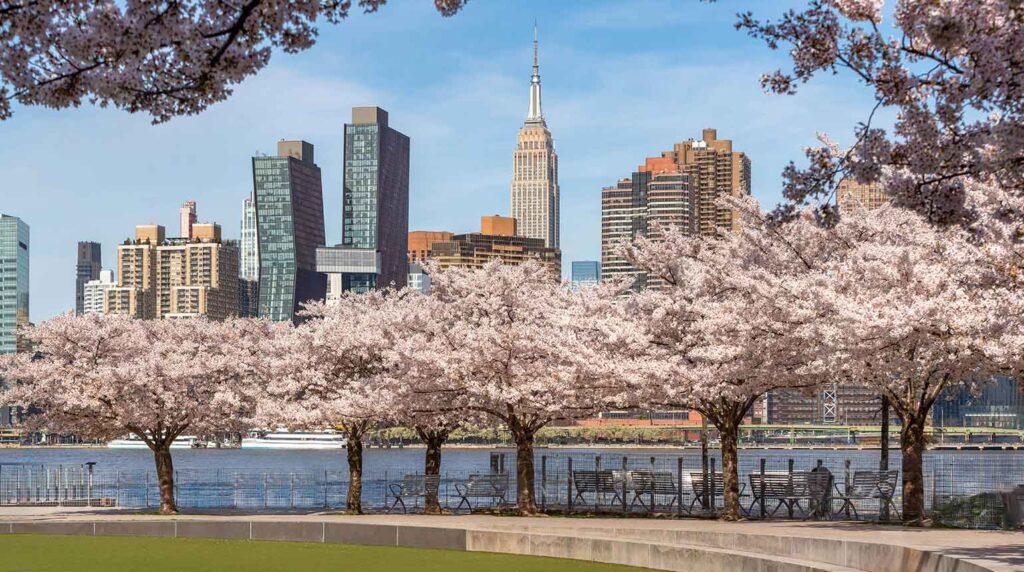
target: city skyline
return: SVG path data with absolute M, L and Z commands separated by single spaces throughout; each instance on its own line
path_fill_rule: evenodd
M 561 238 L 564 262 L 598 257 L 600 250 L 600 188 L 635 167 L 635 156 L 713 125 L 729 135 L 755 162 L 753 192 L 766 205 L 777 203 L 781 169 L 823 130 L 848 143 L 851 121 L 870 109 L 871 97 L 848 90 L 850 79 L 822 80 L 792 99 L 763 94 L 758 75 L 780 65 L 786 55 L 748 49 L 757 43 L 733 30 L 735 5 L 678 7 L 654 1 L 648 7 L 664 17 L 651 20 L 623 13 L 614 3 L 591 3 L 585 11 L 537 3 L 524 6 L 521 18 L 511 18 L 497 7 L 474 5 L 454 19 L 423 18 L 429 7 L 390 6 L 388 18 L 354 16 L 338 27 L 325 28 L 317 47 L 298 56 L 277 55 L 267 72 L 238 86 L 234 98 L 197 117 L 178 118 L 156 128 L 144 117 L 88 107 L 60 113 L 36 108 L 19 108 L 15 118 L 0 125 L 3 134 L 18 139 L 29 153 L 0 150 L 7 186 L 32 190 L 5 198 L 3 209 L 37 229 L 33 260 L 32 321 L 38 322 L 74 307 L 71 279 L 74 242 L 90 240 L 106 245 L 104 268 L 113 268 L 113 249 L 133 224 L 144 220 L 177 228 L 177 210 L 185 199 L 198 201 L 202 220 L 223 221 L 225 238 L 238 238 L 238 205 L 250 193 L 249 156 L 280 138 L 306 138 L 320 149 L 326 213 L 340 212 L 340 197 L 329 191 L 340 187 L 342 143 L 339 133 L 352 105 L 382 105 L 398 118 L 414 143 L 410 185 L 410 230 L 474 231 L 480 213 L 508 214 L 508 185 L 515 131 L 522 125 L 529 84 L 533 19 L 538 18 L 544 45 L 545 120 L 558 139 L 562 201 Z M 43 169 L 55 157 L 71 157 L 90 168 Z M 615 45 L 602 45 L 594 37 L 621 26 Z M 327 216 L 327 237 L 340 235 L 340 220 Z M 423 52 L 424 64 L 410 70 L 408 52 Z M 282 104 L 259 96 L 267 90 L 280 90 Z M 776 14 L 782 3 L 769 3 L 755 11 Z M 682 61 L 676 47 L 697 43 Z M 395 44 L 393 34 L 415 27 L 423 33 L 402 35 Z M 118 203 L 117 213 L 103 208 L 109 199 Z M 99 228 L 100 216 L 112 219 Z

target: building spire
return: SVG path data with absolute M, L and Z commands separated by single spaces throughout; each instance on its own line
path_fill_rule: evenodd
M 527 123 L 544 123 L 541 104 L 541 90 L 539 69 L 538 46 L 538 33 L 536 21 L 535 20 L 534 33 L 534 54 L 530 93 L 530 101 L 528 115 L 526 119 Z

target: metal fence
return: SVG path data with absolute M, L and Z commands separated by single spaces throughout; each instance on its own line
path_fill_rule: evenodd
M 537 504 L 548 512 L 712 515 L 723 508 L 721 456 L 710 454 L 706 468 L 698 452 L 670 455 L 541 453 L 535 457 L 535 491 Z M 801 451 L 790 457 L 741 450 L 739 458 L 740 500 L 746 518 L 772 518 L 897 519 L 901 501 L 902 474 L 893 475 L 892 496 L 856 494 L 861 475 L 878 470 L 877 455 L 835 451 Z M 177 505 L 187 509 L 234 509 L 252 511 L 332 509 L 344 507 L 349 489 L 349 475 L 345 470 L 313 469 L 290 472 L 248 469 L 179 469 L 174 473 Z M 942 525 L 972 528 L 998 528 L 1011 526 L 1019 498 L 1010 493 L 1024 484 L 1024 468 L 1015 457 L 978 455 L 967 457 L 926 455 L 924 464 L 926 512 Z M 52 466 L 0 464 L 0 505 L 43 505 L 142 508 L 159 506 L 159 483 L 153 471 L 118 471 L 89 466 Z M 452 512 L 509 507 L 515 503 L 514 455 L 509 453 L 485 468 L 442 472 L 437 485 L 439 504 Z M 363 472 L 362 489 L 364 511 L 379 512 L 396 509 L 420 510 L 425 502 L 422 494 L 406 496 L 400 504 L 394 500 L 407 476 L 422 474 L 422 466 Z M 792 484 L 806 481 L 811 473 L 829 474 L 827 491 L 795 494 Z M 478 478 L 487 478 L 491 493 L 475 491 L 467 484 Z M 772 482 L 789 483 L 786 494 L 771 494 Z M 893 452 L 890 467 L 900 468 L 899 452 Z

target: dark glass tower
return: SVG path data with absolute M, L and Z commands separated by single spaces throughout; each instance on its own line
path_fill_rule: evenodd
M 80 241 L 77 245 L 76 286 L 76 314 L 81 316 L 84 312 L 84 296 L 85 284 L 90 281 L 99 279 L 101 267 L 101 244 L 94 242 Z
M 313 146 L 305 141 L 282 141 L 278 143 L 278 157 L 253 157 L 253 174 L 259 261 L 259 292 L 258 315 L 276 321 L 295 320 L 303 302 L 326 299 L 326 275 L 316 272 L 316 248 L 325 243 L 321 172 L 314 162 Z
M 406 285 L 407 267 L 409 180 L 410 141 L 407 136 L 388 126 L 388 112 L 377 107 L 355 107 L 352 111 L 352 123 L 345 125 L 344 177 L 341 249 L 380 253 L 377 272 L 343 272 L 342 290 L 363 291 L 378 287 L 394 286 L 400 288 Z

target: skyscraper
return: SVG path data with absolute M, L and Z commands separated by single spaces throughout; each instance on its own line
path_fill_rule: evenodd
M 137 225 L 134 240 L 130 239 L 117 246 L 117 286 L 104 290 L 104 313 L 125 315 L 141 319 L 151 319 L 157 316 L 157 298 L 156 294 L 157 272 L 156 247 L 166 241 L 166 230 L 160 224 Z
M 18 333 L 18 329 L 29 324 L 29 271 L 30 241 L 29 226 L 17 217 L 0 214 L 0 354 L 28 350 L 27 345 Z
M 259 280 L 259 266 L 256 211 L 253 196 L 249 195 L 243 202 L 241 221 L 240 256 L 240 278 L 247 280 Z
M 619 255 L 619 245 L 640 236 L 656 239 L 663 228 L 676 227 L 691 235 L 713 235 L 723 228 L 732 228 L 734 213 L 726 206 L 719 204 L 721 197 L 746 195 L 750 193 L 750 160 L 743 152 L 733 151 L 731 140 L 718 139 L 716 129 L 704 129 L 701 140 L 688 140 L 674 145 L 672 150 L 646 159 L 630 177 L 602 190 L 602 277 L 611 280 L 625 276 L 633 277 L 635 289 L 663 286 L 658 278 L 647 276 Z
M 534 56 L 530 90 L 530 99 L 527 117 L 519 131 L 517 146 L 513 154 L 513 174 L 511 184 L 511 216 L 516 219 L 519 234 L 525 237 L 542 239 L 546 247 L 558 249 L 560 245 L 560 193 L 558 183 L 558 167 L 553 138 L 546 124 L 542 113 L 537 34 L 535 26 L 534 35 Z
M 326 296 L 326 277 L 316 271 L 316 249 L 325 243 L 321 171 L 315 163 L 313 145 L 304 141 L 283 141 L 278 142 L 278 157 L 258 156 L 252 158 L 259 267 L 259 316 L 277 321 L 294 320 L 303 303 L 312 300 L 323 300 Z
M 222 241 L 219 225 L 211 223 L 197 223 L 192 226 L 192 238 L 166 238 L 164 227 L 157 225 L 137 225 L 135 239 L 118 246 L 118 285 L 103 287 L 103 313 L 120 314 L 143 319 L 207 316 L 212 319 L 222 319 L 238 313 L 238 246 L 232 241 Z
M 84 287 L 84 301 L 83 314 L 100 314 L 104 313 L 104 305 L 105 291 L 116 286 L 112 270 L 101 270 L 99 278 L 86 283 Z
M 410 139 L 388 125 L 388 112 L 378 107 L 353 107 L 352 122 L 344 127 L 345 140 L 342 227 L 342 242 L 336 246 L 319 248 L 317 252 L 317 270 L 340 277 L 341 290 L 359 292 L 391 286 L 398 288 L 406 286 L 408 270 L 407 263 Z
M 182 204 L 179 210 L 180 230 L 180 237 L 188 239 L 192 237 L 192 228 L 197 219 L 196 201 L 190 200 Z
M 574 290 L 586 285 L 590 285 L 597 284 L 600 280 L 600 262 L 596 261 L 573 261 L 571 268 L 571 285 Z
M 98 279 L 101 268 L 101 244 L 94 242 L 79 241 L 77 245 L 76 286 L 76 314 L 81 315 L 85 310 L 84 292 L 86 283 Z

